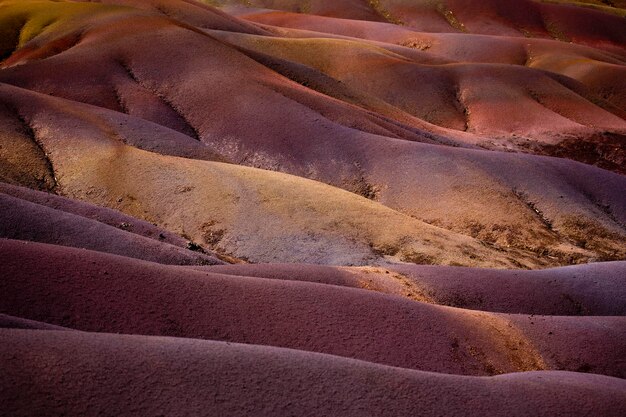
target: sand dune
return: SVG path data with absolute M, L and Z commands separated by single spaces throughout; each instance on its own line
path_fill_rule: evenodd
M 34 107 L 30 120 L 54 167 L 59 190 L 64 195 L 117 209 L 174 231 L 212 249 L 256 261 L 282 260 L 340 264 L 345 263 L 361 264 L 385 255 L 401 258 L 423 258 L 425 262 L 459 263 L 467 265 L 513 265 L 506 256 L 472 238 L 427 224 L 357 195 L 313 181 L 282 174 L 220 163 L 170 157 L 140 150 L 125 144 L 105 130 L 95 128 L 70 112 L 44 112 Z M 91 132 L 89 138 L 64 130 L 68 123 L 81 124 Z M 252 214 L 263 207 L 268 216 L 262 218 Z M 382 215 L 387 224 L 377 222 Z M 533 262 L 532 254 L 528 254 L 529 262 Z M 443 242 L 437 246 L 431 242 Z
M 382 267 L 366 267 L 356 268 L 293 264 L 245 264 L 196 267 L 197 270 L 224 274 L 286 280 L 305 281 L 370 290 L 399 296 L 423 302 L 475 310 L 533 315 L 556 315 L 560 316 L 579 315 L 626 316 L 626 306 L 623 282 L 626 278 L 625 262 L 609 262 L 533 271 L 520 271 L 416 265 L 397 265 Z
M 127 229 L 135 234 L 162 242 L 181 247 L 185 247 L 189 244 L 185 239 L 180 236 L 163 229 L 161 229 L 150 223 L 125 215 L 118 211 L 113 210 L 87 203 L 62 197 L 51 193 L 39 192 L 26 188 L 4 183 L 0 183 L 0 193 L 43 206 L 89 219 L 94 220 L 107 225 Z
M 446 145 L 474 146 L 485 141 L 476 135 L 448 135 L 451 139 L 442 139 L 464 112 L 452 103 L 455 82 L 468 84 L 466 101 L 474 103 L 471 117 L 490 127 L 485 132 L 496 149 L 540 148 L 551 154 L 568 155 L 620 171 L 619 117 L 597 105 L 597 97 L 576 83 L 532 69 L 478 64 L 428 69 L 430 79 L 440 83 L 417 83 L 435 90 L 420 95 L 422 106 L 430 99 L 436 108 L 442 102 L 445 130 L 420 119 L 375 95 L 383 93 L 361 89 L 357 104 L 331 97 L 284 77 L 241 51 L 211 35 L 207 24 L 202 33 L 147 10 L 129 9 L 104 25 L 92 17 L 80 43 L 57 55 L 4 69 L 0 75 L 1 81 L 74 100 L 70 103 L 4 85 L 4 97 L 40 139 L 55 170 L 62 170 L 65 151 L 56 151 L 45 135 L 55 131 L 81 138 L 84 130 L 154 152 L 190 158 L 228 161 L 310 178 L 376 200 L 394 210 L 440 227 L 477 238 L 504 250 L 531 251 L 513 256 L 524 266 L 555 266 L 592 259 L 622 259 L 624 255 L 624 178 L 568 162 L 513 153 L 456 149 Z M 516 123 L 526 136 L 539 125 L 574 130 L 591 141 L 562 146 L 558 134 L 542 145 L 513 135 L 500 144 L 492 135 L 496 130 L 511 135 L 511 125 L 497 127 L 502 119 L 497 116 L 502 100 L 521 106 L 507 123 Z M 394 53 L 367 45 L 332 41 L 344 50 L 353 51 L 375 73 L 374 58 L 399 63 L 420 75 L 419 67 Z M 66 195 L 121 210 L 167 228 L 169 223 L 158 222 L 161 213 L 120 205 L 100 189 L 97 196 L 71 191 L 66 185 Z M 265 261 L 299 261 L 318 262 L 316 257 L 255 254 L 260 248 L 235 250 L 221 247 L 232 256 Z M 397 243 L 401 237 L 390 242 L 368 241 L 384 255 L 410 258 L 410 252 L 424 253 Z M 200 226 L 214 222 L 220 231 L 231 226 L 218 217 L 185 227 L 185 233 L 201 243 Z M 493 89 L 480 80 L 485 67 L 505 85 Z M 321 262 L 362 263 L 363 255 L 347 259 L 324 255 Z M 613 134 L 598 127 L 589 130 L 582 124 L 614 124 Z M 56 34 L 51 28 L 29 42 L 36 43 Z M 444 260 L 430 251 L 431 263 L 469 262 Z M 156 48 L 156 36 L 166 37 L 157 47 L 169 51 L 164 59 Z M 114 113 L 81 105 L 76 100 L 118 111 Z M 130 31 L 124 20 L 132 18 L 141 30 Z M 296 65 L 293 55 L 271 56 Z M 521 80 L 532 93 L 512 89 Z M 373 115 L 373 108 L 386 108 L 384 117 Z M 323 87 L 328 89 L 337 75 L 332 72 Z M 281 41 L 270 37 L 268 42 L 289 45 L 292 40 Z M 403 83 L 391 91 L 412 91 Z M 316 248 L 327 244 L 313 236 Z M 290 129 L 285 129 L 281 120 L 290 119 Z M 563 172 L 575 173 L 573 178 L 563 179 Z M 248 37 L 237 32 L 227 39 Z M 495 261 L 490 266 L 504 266 L 508 262 Z M 395 111 L 403 122 L 390 119 Z M 383 79 L 401 80 L 388 73 Z M 80 123 L 81 130 L 65 128 Z M 353 231 L 341 239 L 353 239 Z M 162 123 L 164 129 L 157 128 L 152 122 Z M 184 226 L 173 225 L 179 234 Z M 491 101 L 483 94 L 496 94 Z M 184 51 L 194 48 L 194 57 Z M 356 78 L 355 85 L 368 84 Z M 364 254 L 369 249 L 352 249 Z
M 4 240 L 2 244 L 3 268 L 3 313 L 81 330 L 189 337 L 275 346 L 327 353 L 407 368 L 459 374 L 480 375 L 526 370 L 545 369 L 579 370 L 588 367 L 598 373 L 622 376 L 625 370 L 615 363 L 624 347 L 624 317 L 607 317 L 563 318 L 544 316 L 540 319 L 492 314 L 437 306 L 360 290 L 303 282 L 229 276 L 160 265 L 111 255 L 47 245 Z M 583 332 L 586 336 L 580 344 L 571 337 Z M 47 258 L 46 264 L 36 264 L 35 259 Z M 62 301 L 56 297 L 64 293 Z M 72 265 L 70 271 L 63 265 Z
M 307 3 L 308 7 L 304 10 L 298 6 L 298 1 L 275 2 L 271 0 L 251 0 L 248 4 L 253 6 L 348 19 L 385 22 L 403 25 L 423 32 L 440 32 L 490 34 L 496 35 L 554 39 L 590 45 L 611 50 L 620 50 L 626 39 L 619 16 L 587 8 L 575 7 L 569 4 L 544 4 L 530 0 L 491 0 L 482 2 L 478 5 L 469 0 L 456 0 L 436 1 L 420 0 L 409 3 L 399 0 L 366 1 L 362 0 L 344 0 L 336 2 L 327 2 L 323 0 L 313 0 Z M 232 4 L 238 2 L 218 0 L 222 4 Z
M 101 251 L 167 264 L 206 265 L 223 263 L 211 254 L 197 253 L 182 245 L 176 246 L 166 242 L 166 232 L 140 221 L 118 213 L 115 224 L 109 224 L 58 209 L 48 207 L 0 193 L 0 237 L 49 243 L 60 245 Z M 78 207 L 90 209 L 97 212 L 105 210 L 81 203 Z M 114 220 L 115 212 L 109 211 L 104 213 L 109 216 L 109 220 Z M 149 238 L 143 235 L 148 231 L 155 234 Z M 64 199 L 56 197 L 56 203 L 63 203 Z M 11 191 L 23 191 L 15 188 Z M 44 197 L 40 195 L 34 195 L 40 198 Z M 190 248 L 193 242 L 188 242 Z M 135 231 L 136 226 L 139 230 Z
M 502 248 L 511 247 L 534 252 L 517 257 L 521 265 L 564 263 L 595 256 L 607 259 L 619 259 L 623 251 L 621 242 L 624 232 L 620 224 L 625 202 L 622 193 L 617 192 L 622 186 L 622 177 L 584 166 L 577 168 L 570 162 L 513 154 L 469 151 L 376 137 L 371 143 L 350 141 L 356 146 L 346 157 L 356 159 L 347 172 L 340 165 L 334 170 L 326 165 L 325 158 L 297 162 L 303 167 L 308 166 L 310 176 L 359 191 L 394 209 L 453 231 L 472 235 Z M 138 199 L 128 180 L 112 182 L 113 178 L 127 178 L 126 172 L 142 172 L 125 162 L 115 170 L 110 169 L 112 163 L 121 163 L 118 153 L 123 149 L 142 158 L 128 158 L 134 164 L 141 159 L 152 166 L 163 163 L 175 170 L 187 170 L 187 166 L 210 167 L 190 160 L 166 160 L 166 156 L 138 152 L 134 147 L 123 147 L 118 143 L 130 134 L 92 120 L 90 108 L 68 102 L 45 98 L 6 85 L 6 96 L 22 113 L 45 149 L 63 194 L 120 210 L 169 229 L 171 223 L 162 217 L 178 213 L 160 213 L 168 208 L 162 204 L 164 195 L 191 202 L 190 209 L 200 200 L 187 188 L 199 186 L 191 183 L 191 176 L 179 184 L 168 183 L 171 192 L 162 188 L 152 171 L 141 185 L 141 191 L 152 189 L 150 197 Z M 220 215 L 226 202 L 212 199 L 217 206 L 209 219 L 194 214 L 194 224 L 172 224 L 176 232 L 186 234 L 201 244 L 204 223 L 223 231 L 232 226 Z M 366 237 L 366 243 L 386 255 L 409 258 L 411 252 L 424 253 L 403 243 L 401 236 L 388 238 Z M 222 247 L 237 257 L 267 261 L 313 261 L 318 258 L 288 257 L 274 250 L 273 257 L 253 255 L 258 249 L 246 250 L 240 245 L 238 252 Z M 585 172 L 576 183 L 569 179 L 565 182 L 561 173 L 563 169 Z M 310 182 L 299 181 L 306 190 L 303 195 L 314 195 L 320 186 Z M 66 131 L 68 123 L 91 132 L 89 140 L 76 131 Z M 341 199 L 353 200 L 357 206 L 381 209 L 346 194 Z M 538 187 L 532 177 L 539 176 L 552 182 L 550 188 Z M 581 228 L 594 231 L 585 240 L 584 247 L 574 247 L 571 242 L 582 246 Z M 154 151 L 162 148 L 160 140 L 147 146 L 143 143 L 137 146 Z M 507 261 L 496 263 L 500 256 L 492 252 L 490 265 L 506 265 Z M 367 230 L 368 226 L 346 233 L 348 239 Z M 553 258 L 531 259 L 542 251 L 548 251 Z M 432 246 L 424 255 L 441 259 Z M 262 178 L 279 178 L 276 174 L 258 172 Z M 366 151 L 379 153 L 376 160 L 366 158 Z M 150 199 L 157 197 L 158 207 L 149 209 Z M 456 169 L 452 170 L 444 160 L 456 160 Z M 450 259 L 449 262 L 473 265 L 466 260 Z M 69 140 L 73 142 L 71 155 L 65 151 Z M 395 215 L 403 223 L 420 223 Z M 359 258 L 347 258 L 344 262 L 360 263 Z M 430 178 L 429 182 L 416 182 L 413 178 Z M 444 204 L 432 205 L 435 195 Z M 207 184 L 203 184 L 201 192 L 211 192 Z M 477 262 L 481 262 L 480 255 L 469 253 Z M 99 166 L 106 166 L 106 181 Z M 294 156 L 288 157 L 292 164 L 299 160 Z M 314 244 L 319 247 L 323 242 L 314 238 Z M 130 179 L 139 185 L 139 175 Z M 283 204 L 292 204 L 295 200 L 288 198 Z M 179 200 L 175 204 L 179 211 L 183 206 Z M 85 166 L 92 171 L 86 179 Z M 246 184 L 246 188 L 256 188 L 260 185 Z M 358 251 L 372 254 L 368 247 Z M 85 156 L 80 163 L 74 155 Z M 213 164 L 221 170 L 232 168 Z M 534 225 L 532 231 L 521 224 Z M 236 168 L 235 172 L 252 172 Z M 325 195 L 320 202 L 328 203 Z M 182 149 L 172 143 L 172 149 Z M 78 168 L 80 177 L 73 173 Z M 301 172 L 301 167 L 291 173 Z M 475 195 L 480 188 L 482 195 Z
M 411 281 L 423 286 L 425 293 L 439 304 L 482 310 L 543 315 L 590 315 L 623 316 L 625 307 L 623 291 L 626 264 L 622 262 L 610 262 L 534 271 L 520 271 L 482 270 L 466 268 L 431 268 L 427 266 L 393 266 L 394 271 L 403 273 Z
M 572 416 L 594 414 L 619 417 L 625 410 L 624 381 L 609 377 L 558 372 L 528 373 L 487 378 L 475 378 L 410 371 L 330 356 L 274 348 L 185 339 L 51 331 L 1 330 L 0 357 L 5 365 L 5 376 L 11 388 L 1 391 L 0 397 L 10 415 L 55 414 L 65 413 L 95 415 L 102 413 L 125 415 L 166 413 L 173 416 L 194 414 L 263 415 L 416 415 L 434 416 L 444 414 L 482 415 L 486 414 Z M 24 382 L 23 373 L 33 375 L 32 379 Z
M 63 330 L 67 331 L 72 330 L 63 327 L 26 319 L 18 317 L 11 316 L 4 314 L 0 314 L 0 329 L 17 329 L 40 330 Z
M 351 416 L 478 415 L 621 416 L 626 414 L 626 92 L 626 3 L 622 0 L 279 0 L 0 0 L 0 370 L 0 415 L 160 415 Z

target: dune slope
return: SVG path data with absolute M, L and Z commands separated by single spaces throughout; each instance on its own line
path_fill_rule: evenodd
M 312 283 L 215 274 L 177 267 L 171 267 L 105 254 L 55 246 L 2 240 L 3 278 L 0 284 L 6 296 L 0 305 L 2 313 L 81 330 L 190 337 L 275 346 L 327 353 L 408 368 L 460 374 L 481 375 L 525 370 L 546 369 L 577 370 L 584 366 L 593 368 L 596 373 L 623 376 L 626 371 L 617 361 L 624 348 L 625 317 L 562 317 L 542 316 L 540 321 L 531 317 L 499 315 L 438 306 L 361 290 Z M 47 264 L 35 263 L 37 258 L 47 258 Z M 586 333 L 585 339 L 573 337 L 581 333 Z
M 609 377 L 558 372 L 534 373 L 486 378 L 448 376 L 393 368 L 330 356 L 274 348 L 184 339 L 52 331 L 0 330 L 0 357 L 5 365 L 5 379 L 14 385 L 0 393 L 6 411 L 16 416 L 48 413 L 133 415 L 163 413 L 174 416 L 194 414 L 274 415 L 414 415 L 435 416 L 444 414 L 495 415 L 581 416 L 596 413 L 608 416 L 619 416 L 626 410 L 625 381 Z M 33 376 L 28 382 L 22 378 L 25 372 Z M 81 384 L 71 382 L 85 379 Z
M 99 416 L 151 415 L 358 416 L 624 416 L 626 409 L 626 4 L 621 0 L 0 0 L 0 415 Z

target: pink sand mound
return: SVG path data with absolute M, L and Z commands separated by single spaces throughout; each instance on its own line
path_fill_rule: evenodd
M 187 415 L 272 416 L 352 416 L 411 415 L 430 416 L 453 415 L 482 416 L 486 415 L 519 416 L 583 416 L 587 415 L 620 416 L 626 412 L 626 382 L 609 377 L 561 372 L 535 372 L 487 378 L 452 376 L 405 370 L 332 356 L 276 348 L 184 339 L 70 332 L 0 330 L 0 359 L 3 364 L 0 395 L 4 413 L 14 416 L 39 415 L 157 415 L 180 416 Z
M 295 0 L 277 2 L 270 0 L 250 0 L 248 5 L 292 12 L 302 12 L 318 15 L 365 21 L 387 22 L 402 25 L 422 32 L 446 32 L 486 34 L 550 39 L 587 44 L 616 50 L 620 49 L 626 39 L 620 18 L 612 14 L 586 8 L 576 7 L 570 4 L 543 4 L 539 1 L 525 0 L 488 0 L 477 4 L 471 0 L 457 0 L 439 1 L 417 0 L 410 2 L 399 0 L 366 1 L 362 0 L 343 0 L 331 2 L 324 0 L 311 0 L 304 8 Z M 231 0 L 220 1 L 228 4 L 237 3 Z M 239 11 L 240 16 L 247 13 Z
M 419 266 L 393 266 L 391 270 L 402 273 L 422 290 L 424 295 L 438 304 L 479 310 L 542 315 L 589 315 L 626 316 L 626 262 L 608 262 L 535 271 L 517 271 Z
M 286 280 L 305 281 L 371 290 L 440 305 L 495 312 L 546 315 L 579 315 L 626 316 L 626 262 L 609 262 L 534 271 L 517 271 L 419 265 L 392 265 L 357 268 L 294 264 L 244 264 L 195 267 L 199 270 L 224 274 Z
M 626 416 L 626 81 L 626 0 L 0 0 L 0 416 L 197 416 Z
M 327 353 L 401 367 L 459 374 L 482 375 L 524 370 L 592 368 L 594 372 L 620 376 L 626 371 L 619 362 L 620 353 L 626 348 L 625 317 L 558 318 L 543 316 L 534 326 L 532 336 L 528 338 L 526 317 L 500 315 L 443 307 L 365 291 L 313 283 L 233 276 L 194 271 L 187 268 L 171 267 L 106 254 L 47 245 L 4 240 L 1 244 L 3 278 L 0 287 L 6 296 L 0 301 L 0 312 L 81 330 L 189 337 L 275 346 Z M 585 340 L 572 337 L 586 332 Z
M 161 263 L 178 264 L 218 264 L 223 262 L 213 256 L 195 252 L 182 246 L 181 239 L 153 226 L 116 212 L 91 205 L 5 185 L 0 185 L 0 237 L 49 243 L 118 254 Z M 4 189 L 14 195 L 24 195 L 24 199 L 5 194 Z M 168 235 L 171 243 L 167 242 Z M 101 215 L 103 220 L 99 221 Z

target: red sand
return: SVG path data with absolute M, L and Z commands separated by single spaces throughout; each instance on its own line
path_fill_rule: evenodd
M 4 314 L 0 314 L 0 328 L 5 329 L 18 329 L 41 330 L 61 330 L 68 331 L 73 329 L 70 329 L 41 322 L 26 319 L 18 317 L 11 316 Z
M 515 271 L 417 265 L 389 265 L 385 267 L 344 268 L 294 264 L 277 264 L 231 265 L 200 267 L 195 269 L 215 273 L 286 280 L 305 281 L 372 290 L 430 303 L 468 309 L 496 312 L 541 315 L 575 315 L 626 316 L 626 262 L 608 262 L 535 271 Z
M 469 415 L 624 416 L 626 412 L 626 58 L 625 1 L 507 0 L 249 0 L 112 0 L 92 1 L 0 0 L 0 389 L 0 415 L 97 415 L 414 416 Z
M 267 347 L 183 339 L 70 332 L 0 330 L 0 353 L 7 389 L 0 391 L 4 412 L 11 416 L 32 415 L 164 415 L 175 416 L 204 414 L 238 416 L 250 415 L 267 416 L 287 415 L 310 416 L 448 415 L 567 416 L 600 415 L 620 417 L 626 410 L 626 385 L 623 380 L 601 376 L 559 372 L 538 372 L 483 378 L 435 374 L 388 367 L 326 355 Z
M 459 374 L 480 375 L 534 369 L 556 369 L 575 370 L 589 365 L 598 373 L 623 376 L 626 370 L 616 362 L 626 347 L 625 317 L 557 318 L 543 315 L 537 322 L 530 338 L 515 328 L 518 321 L 523 328 L 528 326 L 525 316 L 495 315 L 437 306 L 360 290 L 302 282 L 231 276 L 193 271 L 187 268 L 171 267 L 94 252 L 33 243 L 3 240 L 1 244 L 3 279 L 0 285 L 6 298 L 0 301 L 0 312 L 86 331 L 111 332 L 189 337 L 275 346 L 327 353 L 408 368 Z M 571 337 L 582 332 L 588 336 L 583 340 Z M 544 363 L 543 356 L 556 359 L 550 364 Z
M 0 70 L 0 81 L 45 94 L 2 85 L 0 93 L 32 129 L 47 153 L 63 194 L 120 210 L 151 221 L 172 213 L 143 209 L 167 197 L 155 191 L 148 201 L 139 201 L 132 207 L 118 204 L 109 184 L 96 190 L 94 183 L 76 184 L 76 175 L 65 168 L 67 159 L 79 159 L 81 172 L 97 168 L 95 161 L 75 146 L 68 150 L 67 141 L 80 133 L 160 153 L 198 159 L 219 159 L 309 178 L 357 193 L 425 222 L 477 238 L 506 251 L 514 249 L 511 257 L 525 267 L 554 266 L 599 259 L 624 259 L 626 198 L 624 177 L 570 162 L 517 153 L 458 149 L 447 145 L 543 153 L 572 157 L 622 173 L 623 157 L 619 144 L 626 125 L 613 105 L 593 92 L 603 90 L 617 105 L 621 103 L 615 95 L 623 76 L 608 77 L 593 89 L 563 76 L 522 65 L 459 62 L 451 65 L 428 65 L 362 42 L 324 44 L 315 55 L 302 53 L 317 44 L 299 46 L 293 38 L 266 37 L 273 50 L 247 38 L 249 31 L 224 33 L 224 27 L 205 25 L 202 32 L 145 10 L 130 10 L 105 20 L 89 19 L 76 46 L 45 59 L 35 59 Z M 257 261 L 304 261 L 367 264 L 361 255 L 346 260 L 344 256 L 263 256 L 258 247 L 269 240 L 265 236 L 250 249 L 217 246 L 228 254 Z M 178 233 L 196 228 L 190 237 L 201 242 L 201 225 L 215 221 L 215 229 L 226 230 L 232 226 L 212 217 L 193 225 L 175 225 Z M 364 242 L 393 257 L 400 242 L 382 246 L 371 240 Z M 127 172 L 113 171 L 109 182 L 126 184 Z M 572 45 L 546 40 L 554 51 L 572 51 Z M 57 35 L 52 29 L 30 42 L 44 44 Z M 592 57 L 615 63 L 620 59 L 600 50 Z M 500 49 L 521 45 L 506 38 Z M 186 204 L 191 207 L 204 204 L 188 196 Z M 584 60 L 590 48 L 575 52 Z M 468 132 L 453 130 L 469 122 Z M 344 254 L 344 242 L 333 242 L 339 249 Z M 163 188 L 156 180 L 145 186 Z M 342 239 L 362 240 L 350 233 Z M 501 261 L 490 266 L 514 266 Z M 525 55 L 534 56 L 534 45 Z M 297 251 L 313 251 L 301 245 Z M 64 96 L 69 102 L 49 96 Z M 456 262 L 468 265 L 467 258 Z

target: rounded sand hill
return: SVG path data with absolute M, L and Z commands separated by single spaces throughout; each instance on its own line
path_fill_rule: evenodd
M 626 41 L 625 1 L 511 0 L 209 0 L 0 0 L 0 405 L 1 416 L 160 416 L 444 416 L 624 416 L 626 412 Z

